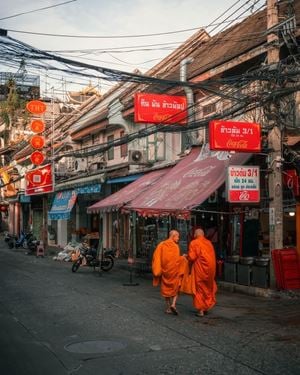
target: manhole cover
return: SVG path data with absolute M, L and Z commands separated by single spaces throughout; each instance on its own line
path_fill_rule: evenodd
M 107 341 L 92 340 L 88 341 L 85 341 L 69 344 L 65 346 L 65 350 L 75 353 L 107 353 L 117 351 L 125 348 L 126 344 L 116 341 Z

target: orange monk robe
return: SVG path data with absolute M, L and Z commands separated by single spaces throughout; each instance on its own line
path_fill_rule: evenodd
M 160 243 L 155 250 L 153 256 L 152 261 L 153 285 L 156 286 L 160 283 L 161 287 L 160 291 L 163 297 L 171 297 L 175 296 L 178 292 L 180 287 L 181 278 L 183 274 L 184 270 L 184 258 L 180 254 L 180 250 L 178 245 L 172 240 L 168 239 Z
M 194 273 L 195 286 L 196 292 L 193 298 L 193 304 L 196 309 L 206 311 L 210 309 L 215 305 L 216 301 L 215 295 L 217 291 L 217 286 L 215 281 L 216 263 L 215 252 L 212 243 L 204 237 L 199 237 L 190 243 L 188 255 L 189 260 L 193 262 L 192 272 Z

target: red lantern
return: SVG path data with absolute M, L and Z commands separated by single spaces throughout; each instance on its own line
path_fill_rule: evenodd
M 41 120 L 33 120 L 30 125 L 30 129 L 35 133 L 40 133 L 44 131 L 45 129 L 45 123 Z
M 31 155 L 30 157 L 32 164 L 39 165 L 43 163 L 45 159 L 45 157 L 43 153 L 39 151 L 34 151 Z
M 36 135 L 32 137 L 30 141 L 31 146 L 35 149 L 42 149 L 44 147 L 45 143 L 45 139 L 44 137 L 39 135 Z
M 1 213 L 2 212 L 6 212 L 8 209 L 8 207 L 4 205 L 1 205 L 0 208 Z

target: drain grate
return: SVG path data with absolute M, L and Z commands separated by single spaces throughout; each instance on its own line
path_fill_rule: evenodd
M 114 341 L 94 340 L 90 340 L 88 341 L 83 341 L 70 344 L 69 344 L 65 346 L 65 350 L 66 350 L 73 353 L 85 354 L 89 354 L 94 353 L 92 354 L 101 353 L 108 353 L 118 351 L 124 349 L 126 346 L 126 344 L 118 341 Z

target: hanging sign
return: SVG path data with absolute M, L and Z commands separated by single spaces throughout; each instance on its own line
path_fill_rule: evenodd
M 234 121 L 214 120 L 209 122 L 209 135 L 210 149 L 213 150 L 238 151 L 241 152 L 261 152 L 261 129 L 260 125 L 256 123 L 240 122 Z
M 25 173 L 25 181 L 26 185 L 25 190 L 25 195 L 35 195 L 53 192 L 54 188 L 53 183 L 53 176 L 51 164 L 46 165 L 31 171 Z
M 134 97 L 134 121 L 138 123 L 140 122 L 145 123 L 179 124 L 187 124 L 187 102 L 186 97 L 182 96 L 176 96 L 164 95 L 145 93 L 137 93 Z
M 32 137 L 30 141 L 31 146 L 35 149 L 42 149 L 44 147 L 45 143 L 45 138 L 43 136 L 39 135 L 36 135 Z
M 41 120 L 33 120 L 30 125 L 30 129 L 35 133 L 40 133 L 44 131 L 45 129 L 45 123 Z
M 227 177 L 226 186 L 227 196 L 227 200 L 232 203 L 255 203 L 260 201 L 260 170 L 259 166 L 229 166 L 227 170 Z
M 47 107 L 45 103 L 41 101 L 37 100 L 32 100 L 26 104 L 26 109 L 31 113 L 36 115 L 40 115 L 44 113 L 46 111 Z
M 34 151 L 30 156 L 30 161 L 31 159 L 32 164 L 36 165 L 40 165 L 44 162 L 45 158 L 44 154 L 42 152 L 38 151 Z

